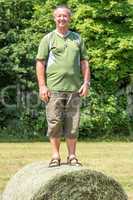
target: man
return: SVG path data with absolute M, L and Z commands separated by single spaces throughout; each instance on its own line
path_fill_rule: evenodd
M 36 69 L 39 87 L 39 93 L 41 100 L 46 103 L 46 113 L 48 125 L 48 130 L 47 135 L 49 136 L 52 149 L 52 158 L 49 164 L 49 168 L 50 167 L 60 166 L 60 155 L 59 151 L 60 147 L 60 138 L 63 134 L 66 139 L 67 144 L 68 152 L 67 162 L 71 165 L 80 165 L 76 156 L 76 146 L 78 135 L 79 120 L 80 98 L 82 96 L 87 96 L 89 87 L 90 79 L 90 73 L 88 61 L 88 57 L 86 51 L 82 38 L 76 33 L 69 30 L 69 24 L 71 17 L 71 11 L 68 7 L 64 6 L 58 6 L 54 11 L 54 20 L 56 24 L 56 30 L 55 30 L 43 37 L 40 43 L 37 56 L 37 60 Z M 80 78 L 80 74 L 84 75 L 83 76 L 83 83 L 81 84 Z

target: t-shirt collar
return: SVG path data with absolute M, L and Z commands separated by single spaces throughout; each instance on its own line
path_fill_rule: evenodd
M 60 33 L 55 29 L 56 34 L 63 38 L 67 37 L 70 33 L 71 31 L 68 30 L 64 35 Z

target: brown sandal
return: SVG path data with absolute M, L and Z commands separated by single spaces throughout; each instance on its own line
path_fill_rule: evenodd
M 60 166 L 60 158 L 52 158 L 49 164 L 49 167 L 56 167 Z
M 72 157 L 72 158 L 67 157 L 67 163 L 72 166 L 82 166 L 82 165 L 78 160 L 76 157 Z M 74 161 L 76 162 L 73 162 Z

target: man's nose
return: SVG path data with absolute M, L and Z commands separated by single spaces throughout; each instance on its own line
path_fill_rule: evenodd
M 61 16 L 61 20 L 65 19 L 64 18 L 64 16 Z

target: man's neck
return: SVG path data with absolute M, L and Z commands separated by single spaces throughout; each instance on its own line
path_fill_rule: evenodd
M 59 34 L 64 35 L 66 35 L 69 31 L 69 29 L 67 28 L 56 28 L 56 30 Z

